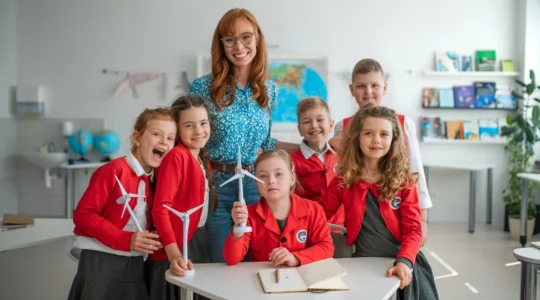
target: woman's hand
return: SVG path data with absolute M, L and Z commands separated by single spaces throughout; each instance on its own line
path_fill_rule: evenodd
M 147 230 L 143 232 L 135 232 L 131 237 L 130 250 L 149 254 L 153 254 L 154 251 L 160 249 L 162 246 L 159 241 L 159 237 L 157 234 L 148 232 Z
M 386 276 L 389 277 L 396 275 L 400 280 L 400 289 L 402 289 L 409 285 L 412 279 L 412 271 L 406 264 L 402 262 L 398 262 L 395 266 L 391 268 L 386 271 Z
M 269 258 L 273 265 L 274 266 L 286 265 L 287 266 L 292 267 L 300 265 L 300 262 L 298 258 L 291 253 L 290 254 L 289 250 L 283 247 L 280 247 L 273 249 L 271 253 Z

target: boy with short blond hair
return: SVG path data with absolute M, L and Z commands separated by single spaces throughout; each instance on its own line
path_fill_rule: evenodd
M 334 168 L 338 160 L 338 156 L 330 146 L 327 141 L 329 134 L 333 131 L 334 123 L 330 116 L 329 108 L 326 102 L 317 97 L 310 97 L 304 99 L 297 104 L 298 129 L 300 134 L 304 139 L 299 149 L 291 155 L 294 165 L 294 172 L 298 180 L 299 184 L 296 189 L 296 194 L 304 198 L 319 202 L 326 194 L 327 187 L 335 176 L 335 172 Z M 344 212 L 342 206 L 336 215 L 327 221 L 330 223 L 343 226 L 344 222 Z

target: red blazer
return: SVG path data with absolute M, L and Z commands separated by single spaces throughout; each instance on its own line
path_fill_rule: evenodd
M 250 248 L 251 261 L 268 261 L 270 252 L 277 247 L 285 247 L 300 260 L 301 265 L 331 257 L 334 251 L 334 247 L 323 209 L 320 205 L 291 193 L 291 208 L 282 234 L 276 220 L 264 198 L 255 203 L 248 206 L 248 220 L 247 225 L 252 226 L 252 233 L 245 233 L 241 239 L 234 238 L 231 231 L 224 242 L 223 253 L 227 265 L 234 265 L 241 261 Z
M 115 250 L 130 251 L 130 246 L 131 238 L 134 232 L 122 231 L 129 220 L 130 216 L 127 210 L 124 215 L 121 219 L 122 212 L 124 205 L 115 203 L 122 194 L 119 186 L 115 178 L 117 176 L 125 189 L 127 193 L 137 193 L 139 183 L 142 178 L 146 183 L 146 197 L 148 212 L 152 206 L 152 192 L 149 179 L 145 175 L 138 177 L 128 164 L 125 157 L 121 157 L 113 160 L 94 171 L 91 177 L 88 187 L 80 200 L 74 213 L 73 220 L 75 225 L 74 234 L 80 236 L 93 237 L 105 245 Z M 149 214 L 147 214 L 147 229 L 151 228 L 151 219 Z M 132 209 L 136 207 L 137 201 L 132 200 L 129 204 Z
M 401 244 L 397 257 L 404 257 L 410 260 L 414 264 L 416 256 L 420 249 L 422 238 L 422 234 L 420 212 L 417 189 L 415 184 L 410 184 L 411 188 L 404 188 L 398 192 L 394 200 L 387 202 L 379 202 L 381 215 L 385 221 L 387 227 L 392 234 Z M 345 215 L 347 234 L 347 244 L 352 246 L 360 231 L 363 218 L 366 208 L 366 198 L 369 190 L 377 197 L 381 194 L 377 186 L 360 180 L 349 188 L 345 189 L 342 185 L 342 178 L 336 177 L 330 184 L 327 196 L 322 202 L 324 207 L 327 218 L 332 217 L 342 203 L 345 207 Z
M 314 155 L 306 160 L 300 149 L 291 155 L 294 164 L 295 172 L 300 184 L 297 187 L 295 193 L 300 197 L 319 202 L 322 197 L 324 197 L 327 191 L 327 187 L 335 176 L 335 172 L 334 168 L 340 157 L 329 150 L 326 153 L 324 166 L 320 159 Z M 338 225 L 343 226 L 345 218 L 343 206 L 341 206 L 338 212 L 327 222 Z
M 184 145 L 179 143 L 164 157 L 160 167 L 156 169 L 156 187 L 152 215 L 157 232 L 164 247 L 172 243 L 176 243 L 181 250 L 183 246 L 183 223 L 181 219 L 163 206 L 164 204 L 180 212 L 184 212 L 204 203 L 205 183 L 205 178 L 198 161 Z M 203 208 L 201 208 L 189 216 L 190 220 L 188 232 L 188 242 L 192 238 L 198 226 Z M 149 256 L 154 260 L 163 260 L 168 259 L 163 247 Z

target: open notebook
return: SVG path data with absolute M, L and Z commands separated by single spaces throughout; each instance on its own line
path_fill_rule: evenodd
M 348 290 L 349 288 L 340 277 L 347 275 L 346 271 L 337 261 L 332 258 L 327 259 L 315 262 L 295 268 L 279 268 L 279 284 L 276 279 L 276 268 L 259 270 L 258 274 L 264 293 L 276 293 L 299 292 L 305 292 L 315 290 Z

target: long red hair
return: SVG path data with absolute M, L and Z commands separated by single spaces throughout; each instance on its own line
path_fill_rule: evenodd
M 228 11 L 220 20 L 216 28 L 213 36 L 211 49 L 212 59 L 212 72 L 213 78 L 210 89 L 210 95 L 215 106 L 219 110 L 225 107 L 232 105 L 235 99 L 236 85 L 233 77 L 234 65 L 227 59 L 221 40 L 224 36 L 232 34 L 237 35 L 234 31 L 234 24 L 237 19 L 244 18 L 253 25 L 257 47 L 257 52 L 251 64 L 251 72 L 248 81 L 250 83 L 253 96 L 261 108 L 267 108 L 269 103 L 269 98 L 267 88 L 265 84 L 268 72 L 268 62 L 266 42 L 264 36 L 256 19 L 252 13 L 245 9 L 236 8 Z

